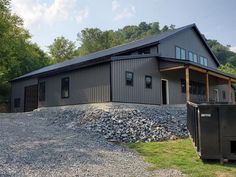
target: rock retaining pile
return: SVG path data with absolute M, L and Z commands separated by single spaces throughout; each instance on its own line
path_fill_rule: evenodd
M 160 106 L 148 105 L 134 104 L 112 103 L 105 103 L 103 104 L 92 104 L 46 108 L 38 109 L 33 113 L 39 116 L 48 118 L 50 124 L 55 124 L 69 128 L 75 129 L 79 126 L 101 134 L 110 141 L 118 142 L 157 141 L 187 137 L 188 135 L 186 124 L 186 105 L 176 106 Z

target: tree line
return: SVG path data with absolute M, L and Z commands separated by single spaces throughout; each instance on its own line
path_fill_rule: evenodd
M 109 48 L 136 40 L 152 35 L 175 29 L 175 25 L 166 25 L 161 28 L 159 22 L 148 23 L 142 22 L 137 25 L 129 25 L 117 30 L 107 30 L 103 31 L 98 28 L 86 28 L 79 32 L 75 41 L 71 41 L 62 36 L 56 38 L 51 45 L 48 46 L 49 52 L 47 53 L 40 49 L 40 48 L 36 43 L 32 43 L 30 33 L 24 28 L 22 19 L 18 16 L 12 13 L 10 7 L 10 0 L 0 0 L 0 103 L 4 101 L 8 100 L 10 92 L 10 83 L 9 81 L 16 77 L 48 65 L 60 62 L 74 58 L 86 55 L 90 53 Z M 222 64 L 220 68 L 223 71 L 236 75 L 236 71 L 234 67 L 236 66 L 236 53 L 234 53 L 229 50 L 229 46 L 225 46 L 214 40 L 207 40 L 209 45 Z M 76 47 L 76 41 L 80 42 L 80 47 Z

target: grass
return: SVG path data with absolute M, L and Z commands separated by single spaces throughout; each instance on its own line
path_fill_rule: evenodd
M 144 157 L 146 161 L 154 165 L 149 169 L 152 170 L 163 169 L 167 169 L 172 168 L 177 169 L 190 176 L 195 177 L 236 177 L 236 163 L 228 163 L 222 166 L 219 161 L 209 162 L 203 162 L 198 156 L 194 148 L 190 139 L 180 139 L 180 140 L 160 142 L 140 143 L 135 143 L 127 145 L 131 148 L 134 149 Z

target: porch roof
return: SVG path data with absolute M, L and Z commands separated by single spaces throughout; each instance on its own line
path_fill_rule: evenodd
M 185 69 L 183 68 L 189 67 L 189 69 L 199 72 L 204 73 L 208 73 L 208 74 L 222 79 L 231 80 L 232 83 L 236 84 L 236 76 L 222 72 L 216 69 L 204 66 L 194 62 L 186 60 L 180 60 L 168 58 L 160 57 L 158 57 L 161 61 L 166 62 L 174 63 L 178 64 L 177 66 L 165 67 L 161 68 L 160 71 L 168 71 L 180 69 Z

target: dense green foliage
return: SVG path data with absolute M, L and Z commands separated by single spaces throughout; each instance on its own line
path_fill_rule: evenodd
M 236 67 L 229 63 L 224 64 L 226 65 L 221 65 L 218 69 L 223 72 L 226 73 L 231 74 L 236 76 Z
M 76 56 L 78 55 L 78 51 L 74 42 L 71 41 L 62 36 L 60 37 L 55 38 L 53 44 L 49 45 L 49 53 L 52 58 L 52 61 L 55 63 L 61 62 L 66 60 L 71 59 Z
M 229 163 L 225 165 L 221 165 L 218 160 L 218 162 L 204 162 L 199 159 L 198 155 L 193 147 L 192 143 L 190 139 L 183 139 L 181 140 L 171 141 L 159 142 L 143 143 L 139 143 L 129 144 L 129 147 L 134 149 L 138 151 L 143 157 L 144 155 L 145 160 L 153 164 L 150 170 L 162 169 L 173 169 L 171 168 L 177 169 L 190 176 L 195 177 L 200 177 L 229 176 L 236 176 L 236 163 Z
M 9 0 L 0 0 L 0 102 L 6 100 L 9 94 L 9 80 L 10 80 L 18 76 L 39 68 L 48 64 L 48 59 L 46 55 L 37 45 L 30 42 L 30 36 L 28 32 L 23 27 L 23 23 L 22 19 L 17 16 L 12 14 L 10 8 L 10 4 Z
M 213 52 L 217 57 L 220 61 L 221 64 L 224 64 L 229 63 L 233 65 L 234 66 L 236 66 L 236 53 L 233 52 L 229 50 L 229 46 L 225 46 L 221 44 L 216 40 L 207 40 L 208 44 L 209 45 Z
M 126 26 L 121 29 L 115 30 L 117 31 L 109 30 L 103 31 L 97 28 L 87 28 L 81 31 L 78 35 L 78 39 L 81 43 L 81 46 L 79 50 L 79 54 L 80 56 L 84 55 L 101 50 L 109 48 L 126 43 L 133 41 L 152 35 L 167 31 L 167 30 L 176 28 L 175 27 L 174 25 L 167 26 L 166 24 L 163 28 L 160 28 L 159 22 L 150 23 L 148 24 L 145 22 L 141 22 L 138 26 L 134 25 Z

